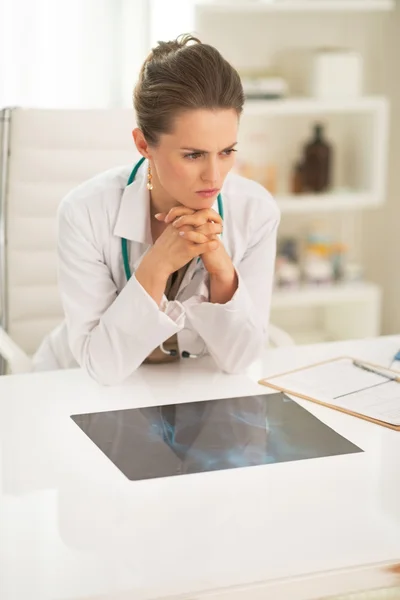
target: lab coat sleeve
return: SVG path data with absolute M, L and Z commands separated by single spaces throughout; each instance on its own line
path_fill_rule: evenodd
M 236 268 L 238 279 L 238 287 L 231 300 L 224 304 L 215 304 L 201 299 L 201 295 L 189 299 L 183 303 L 187 317 L 192 326 L 203 339 L 209 352 L 222 370 L 229 373 L 241 372 L 260 356 L 266 345 L 274 275 L 277 233 L 280 217 L 276 204 L 270 199 L 269 215 L 265 218 L 259 215 L 260 223 L 254 223 L 251 241 L 242 259 Z
M 66 319 L 70 349 L 79 365 L 87 371 L 89 375 L 100 383 L 110 385 L 121 383 L 134 371 L 153 350 L 172 335 L 181 330 L 184 324 L 184 309 L 179 303 L 165 303 L 163 311 L 133 276 L 119 294 L 108 267 L 105 263 L 102 251 L 96 242 L 89 217 L 82 208 L 68 205 L 60 207 L 58 223 L 59 285 L 62 303 Z

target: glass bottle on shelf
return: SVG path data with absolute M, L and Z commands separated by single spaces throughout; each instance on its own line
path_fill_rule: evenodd
M 332 150 L 331 146 L 326 140 L 324 136 L 324 127 L 320 124 L 314 125 L 314 138 L 304 146 L 304 186 L 308 192 L 320 193 L 326 191 L 330 188 L 331 184 Z

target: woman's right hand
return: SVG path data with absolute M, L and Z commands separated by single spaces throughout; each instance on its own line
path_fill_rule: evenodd
M 163 272 L 167 277 L 171 274 L 190 262 L 193 259 L 204 253 L 216 250 L 219 246 L 218 241 L 211 239 L 205 234 L 198 232 L 196 234 L 196 241 L 188 240 L 180 234 L 194 229 L 190 226 L 183 227 L 178 230 L 171 224 L 169 224 L 146 255 L 153 260 L 157 270 Z

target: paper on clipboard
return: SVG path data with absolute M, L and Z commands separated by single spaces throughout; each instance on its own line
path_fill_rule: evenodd
M 390 381 L 384 375 L 398 375 L 388 369 L 381 367 L 377 367 L 383 375 L 370 372 L 356 367 L 352 358 L 344 357 L 283 374 L 267 378 L 260 381 L 263 385 L 283 391 L 289 394 L 323 404 L 328 406 L 396 429 L 400 429 L 400 385 L 398 381 Z

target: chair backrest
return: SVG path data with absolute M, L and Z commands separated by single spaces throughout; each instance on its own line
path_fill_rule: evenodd
M 57 286 L 56 233 L 56 213 L 60 200 L 75 186 L 98 173 L 116 166 L 134 163 L 139 157 L 130 133 L 134 126 L 134 110 L 67 110 L 5 109 L 1 114 L 3 125 L 1 173 L 0 224 L 0 245 L 2 271 L 0 281 L 2 289 L 1 323 L 14 341 L 31 356 L 46 334 L 63 319 Z

